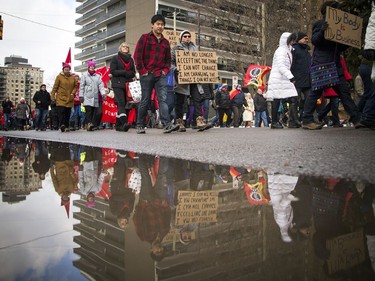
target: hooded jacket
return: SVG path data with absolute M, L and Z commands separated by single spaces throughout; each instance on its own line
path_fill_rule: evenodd
M 291 71 L 292 60 L 292 56 L 290 48 L 287 44 L 287 40 L 291 33 L 286 32 L 281 35 L 279 42 L 279 46 L 274 54 L 271 72 L 270 73 L 267 97 L 277 99 L 282 99 L 290 97 L 298 96 L 296 89 L 293 83 L 289 80 L 295 77 L 294 76 Z

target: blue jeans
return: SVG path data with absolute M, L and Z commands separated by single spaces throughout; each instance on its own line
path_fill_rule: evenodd
M 10 119 L 10 113 L 4 113 L 4 129 L 8 129 L 9 125 L 8 123 L 11 121 L 9 121 Z
M 351 97 L 348 83 L 345 79 L 344 76 L 340 76 L 340 84 L 333 87 L 334 91 L 338 94 L 342 104 L 343 104 L 345 110 L 350 117 L 351 115 L 350 122 L 354 123 L 359 121 L 359 114 L 358 109 Z M 314 122 L 314 118 L 313 115 L 315 110 L 317 106 L 317 101 L 322 95 L 323 90 L 319 90 L 315 91 L 311 91 L 309 95 L 306 98 L 304 107 L 303 120 L 303 124 L 309 124 Z
M 359 68 L 359 73 L 362 79 L 364 86 L 364 93 L 358 104 L 358 108 L 361 113 L 361 119 L 364 120 L 375 120 L 375 84 L 371 79 L 372 66 L 364 64 L 361 64 Z
M 209 104 L 210 100 L 208 99 L 204 99 L 202 102 L 203 114 L 204 116 L 202 117 L 206 120 L 208 120 L 209 112 Z
M 318 117 L 321 121 L 322 120 L 326 117 L 330 110 L 332 114 L 332 120 L 333 124 L 340 124 L 339 113 L 339 98 L 337 97 L 329 97 L 330 101 L 329 104 L 326 105 L 320 113 L 319 111 Z
M 264 127 L 268 127 L 268 123 L 266 111 L 256 111 L 255 114 L 255 127 L 259 127 L 260 121 L 260 119 L 262 119 L 264 126 Z
M 159 77 L 155 77 L 154 74 L 149 74 L 146 76 L 140 76 L 140 82 L 142 90 L 142 95 L 141 100 L 138 106 L 137 126 L 142 127 L 146 127 L 146 122 L 147 110 L 149 109 L 151 102 L 151 95 L 154 87 L 158 98 L 160 119 L 163 126 L 167 126 L 170 122 L 169 110 L 167 102 L 167 80 L 165 74 Z
M 45 129 L 46 127 L 46 117 L 48 113 L 48 109 L 45 109 L 35 108 L 35 129 Z

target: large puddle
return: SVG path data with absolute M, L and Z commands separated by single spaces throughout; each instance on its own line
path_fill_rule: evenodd
M 269 174 L 264 170 L 255 170 L 242 167 L 222 166 L 134 153 L 135 152 L 62 143 L 1 137 L 0 186 L 2 197 L 0 204 L 1 227 L 0 232 L 0 280 L 147 280 L 254 280 L 375 280 L 375 185 L 343 179 Z

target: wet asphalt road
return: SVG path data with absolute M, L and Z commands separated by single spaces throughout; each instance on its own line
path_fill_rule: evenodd
M 342 128 L 323 128 L 322 130 L 312 131 L 301 129 L 291 129 L 273 130 L 265 128 L 215 128 L 202 132 L 190 129 L 183 133 L 174 132 L 166 135 L 159 129 L 147 129 L 145 135 L 137 135 L 135 129 L 131 129 L 127 133 L 108 129 L 91 132 L 81 130 L 72 132 L 49 131 L 42 132 L 33 130 L 27 131 L 0 131 L 0 135 L 54 141 L 67 142 L 79 144 L 128 150 L 143 153 L 212 163 L 246 167 L 263 168 L 269 173 L 280 173 L 294 175 L 304 174 L 320 176 L 347 178 L 354 180 L 361 180 L 375 183 L 375 131 L 368 129 L 355 129 L 351 127 Z

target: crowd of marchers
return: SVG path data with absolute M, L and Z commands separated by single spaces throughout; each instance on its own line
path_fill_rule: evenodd
M 1 128 L 5 130 L 11 129 L 44 131 L 48 129 L 66 132 L 82 129 L 93 131 L 103 128 L 113 128 L 124 133 L 133 127 L 138 134 L 146 134 L 146 128 L 155 128 L 162 129 L 163 133 L 186 132 L 188 128 L 199 131 L 205 131 L 214 127 L 248 128 L 255 127 L 268 127 L 272 129 L 299 128 L 314 130 L 327 126 L 336 128 L 346 126 L 375 129 L 375 4 L 372 2 L 372 11 L 366 28 L 365 43 L 359 57 L 360 62 L 359 73 L 354 79 L 347 69 L 345 62 L 345 53 L 349 46 L 325 39 L 324 34 L 328 27 L 326 16 L 326 7 L 341 8 L 337 1 L 325 1 L 320 8 L 322 17 L 313 24 L 311 41 L 313 46 L 312 53 L 308 44 L 310 39 L 305 31 L 283 32 L 273 57 L 272 66 L 267 83 L 258 87 L 250 84 L 243 88 L 240 84 L 230 85 L 223 83 L 217 84 L 179 83 L 179 68 L 176 57 L 176 50 L 197 51 L 198 47 L 192 41 L 190 30 L 181 30 L 178 44 L 172 48 L 169 42 L 163 35 L 166 19 L 158 13 L 151 18 L 151 31 L 140 36 L 132 57 L 128 43 L 121 42 L 118 53 L 110 61 L 110 87 L 106 87 L 96 69 L 96 63 L 92 61 L 87 62 L 87 70 L 80 77 L 72 72 L 70 64 L 64 63 L 61 72 L 57 76 L 49 94 L 44 83 L 29 102 L 22 98 L 15 103 L 7 97 L 2 101 Z M 320 76 L 316 76 L 316 68 L 334 68 L 332 74 L 336 80 L 331 82 Z M 140 87 L 140 97 L 136 99 L 129 85 L 138 79 Z M 103 103 L 113 105 L 114 113 L 103 109 Z M 31 110 L 30 102 L 35 102 L 35 110 Z

